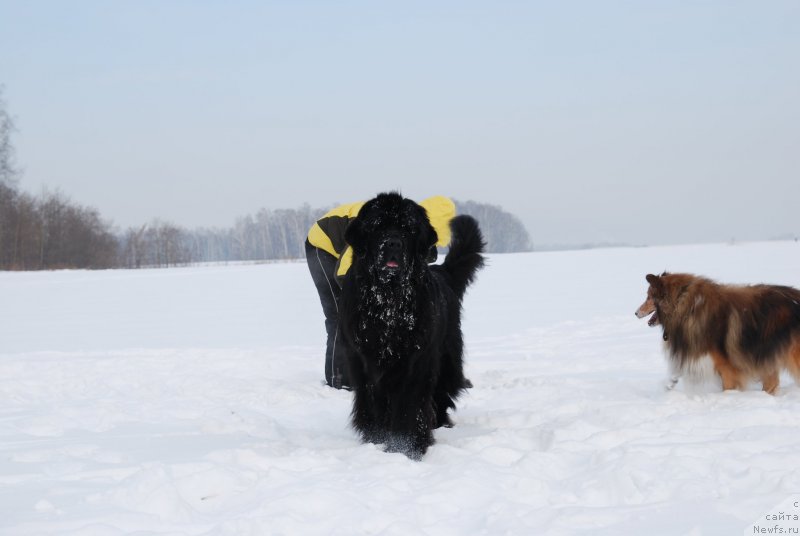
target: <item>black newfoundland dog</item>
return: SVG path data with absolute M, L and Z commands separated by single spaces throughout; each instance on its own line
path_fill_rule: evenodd
M 346 230 L 346 240 L 354 250 L 353 264 L 343 283 L 340 318 L 354 396 L 352 423 L 364 441 L 385 444 L 387 451 L 405 453 L 409 458 L 419 459 L 434 442 L 432 430 L 440 426 L 452 426 L 447 412 L 462 391 L 471 385 L 464 376 L 462 362 L 461 302 L 466 289 L 484 263 L 482 254 L 485 244 L 477 222 L 469 216 L 459 216 L 451 220 L 452 239 L 450 249 L 442 265 L 429 265 L 427 259 L 438 238 L 423 207 L 397 193 L 383 193 L 366 203 Z

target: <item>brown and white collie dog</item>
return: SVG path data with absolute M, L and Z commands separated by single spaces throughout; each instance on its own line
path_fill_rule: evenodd
M 800 386 L 800 291 L 792 287 L 768 285 L 738 286 L 718 284 L 706 278 L 684 273 L 670 274 L 666 272 L 659 276 L 649 274 L 645 277 L 649 285 L 646 301 L 635 312 L 638 319 L 652 314 L 648 322 L 650 326 L 662 325 L 664 342 L 673 372 L 672 388 L 682 373 L 695 367 L 702 358 L 710 356 L 715 370 L 722 380 L 723 389 L 744 389 L 748 380 L 761 380 L 764 392 L 774 394 L 779 386 L 779 374 L 782 369 L 788 370 Z

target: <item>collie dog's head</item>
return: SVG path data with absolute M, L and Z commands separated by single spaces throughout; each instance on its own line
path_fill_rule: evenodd
M 646 274 L 646 280 L 649 284 L 646 299 L 635 312 L 636 318 L 642 318 L 652 314 L 651 318 L 647 321 L 650 327 L 658 325 L 660 322 L 658 314 L 658 305 L 665 295 L 664 283 L 662 277 L 667 275 L 666 271 L 662 276 L 658 276 L 651 274 Z

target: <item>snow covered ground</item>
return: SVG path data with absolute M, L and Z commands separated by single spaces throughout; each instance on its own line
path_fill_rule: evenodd
M 107 535 L 290 535 L 670 534 L 753 534 L 744 530 L 774 506 L 800 491 L 800 388 L 787 376 L 776 398 L 758 391 L 720 393 L 718 384 L 680 384 L 674 392 L 665 391 L 666 366 L 661 353 L 660 332 L 633 317 L 646 292 L 645 273 L 665 270 L 698 272 L 725 282 L 769 282 L 800 286 L 800 243 L 769 243 L 614 249 L 493 256 L 465 300 L 466 370 L 475 386 L 461 401 L 453 429 L 436 430 L 437 443 L 420 463 L 358 442 L 348 423 L 350 394 L 322 387 L 324 330 L 321 310 L 304 263 L 96 272 L 0 273 L 0 534 Z

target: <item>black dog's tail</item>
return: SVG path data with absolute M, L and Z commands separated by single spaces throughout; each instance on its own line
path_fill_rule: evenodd
M 482 254 L 486 245 L 482 233 L 477 222 L 473 217 L 466 215 L 461 215 L 453 218 L 450 223 L 452 235 L 450 248 L 443 263 L 443 268 L 452 277 L 452 288 L 461 300 L 468 285 L 472 283 L 478 270 L 484 266 L 484 258 Z

